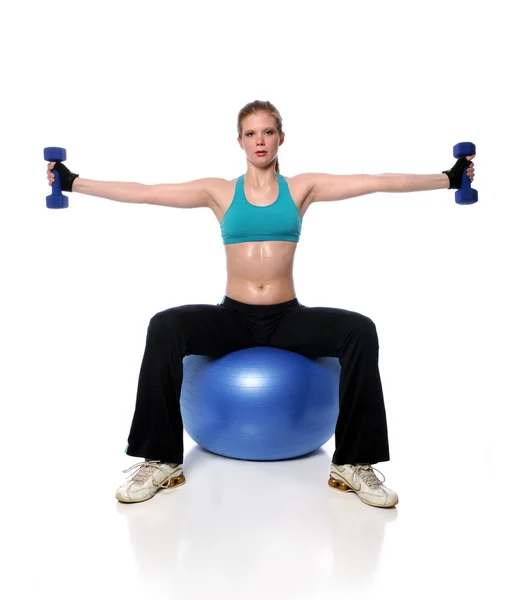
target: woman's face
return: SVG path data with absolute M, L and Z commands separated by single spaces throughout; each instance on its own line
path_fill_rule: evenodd
M 239 144 L 245 151 L 249 161 L 259 166 L 268 164 L 276 159 L 279 146 L 284 142 L 284 134 L 279 135 L 276 126 L 276 122 L 274 117 L 266 113 L 261 113 L 247 116 L 242 122 L 242 135 L 239 139 Z M 260 150 L 264 151 L 267 153 L 263 155 L 256 154 Z

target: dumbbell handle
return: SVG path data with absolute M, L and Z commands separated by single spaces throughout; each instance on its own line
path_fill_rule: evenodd
M 55 178 L 54 182 L 52 184 L 52 195 L 54 195 L 58 196 L 62 194 L 61 179 L 59 172 L 55 169 L 54 168 L 51 172 L 54 174 Z
M 471 187 L 471 181 L 467 173 L 467 169 L 464 169 L 461 183 L 460 190 L 464 190 L 466 191 L 470 189 Z

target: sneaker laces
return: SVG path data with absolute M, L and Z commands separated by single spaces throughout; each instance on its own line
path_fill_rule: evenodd
M 125 473 L 132 470 L 138 468 L 137 472 L 132 476 L 131 474 L 132 480 L 140 483 L 144 483 L 149 477 L 153 476 L 155 470 L 159 469 L 160 460 L 154 460 L 148 461 L 146 460 L 136 464 L 123 471 Z M 168 488 L 170 477 L 165 482 L 159 485 L 158 487 Z
M 156 467 L 151 463 L 159 463 L 159 461 L 149 461 L 145 460 L 134 465 L 124 470 L 123 469 L 123 474 L 137 468 L 137 472 L 132 476 L 132 479 L 139 482 L 143 482 L 150 477 L 153 473 Z
M 377 487 L 385 482 L 385 476 L 381 472 L 370 465 L 355 465 L 354 472 L 370 487 Z M 374 473 L 373 469 L 377 471 L 382 477 L 384 481 L 380 481 Z

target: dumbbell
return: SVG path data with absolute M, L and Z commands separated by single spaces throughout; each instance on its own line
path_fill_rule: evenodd
M 68 197 L 62 194 L 61 181 L 60 176 L 57 170 L 53 170 L 52 172 L 55 176 L 55 180 L 52 186 L 52 194 L 46 197 L 46 202 L 47 208 L 51 208 L 55 209 L 66 208 L 69 206 Z M 44 149 L 44 160 L 48 162 L 65 161 L 67 158 L 65 149 L 57 147 L 48 147 Z
M 478 192 L 471 187 L 471 182 L 467 174 L 466 175 L 466 168 L 463 173 L 461 185 L 460 189 L 456 190 L 455 195 L 455 200 L 457 204 L 464 205 L 472 204 L 478 202 Z M 474 144 L 470 142 L 457 143 L 453 148 L 453 156 L 458 159 L 476 154 L 476 149 Z

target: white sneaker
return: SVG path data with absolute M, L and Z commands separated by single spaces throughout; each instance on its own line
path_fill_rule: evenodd
M 161 488 L 173 488 L 185 484 L 185 477 L 182 470 L 182 464 L 166 463 L 162 463 L 158 460 L 151 461 L 146 460 L 123 471 L 127 472 L 138 467 L 138 471 L 132 476 L 131 480 L 124 482 L 118 489 L 115 496 L 120 502 L 129 503 L 145 501 L 151 498 Z
M 382 482 L 375 476 L 372 465 L 338 465 L 332 464 L 328 484 L 329 486 L 338 491 L 347 492 L 353 491 L 357 493 L 361 500 L 368 505 L 379 507 L 393 507 L 399 502 L 398 497 L 396 493 L 384 486 Z M 383 478 L 385 479 L 382 473 L 378 471 Z

